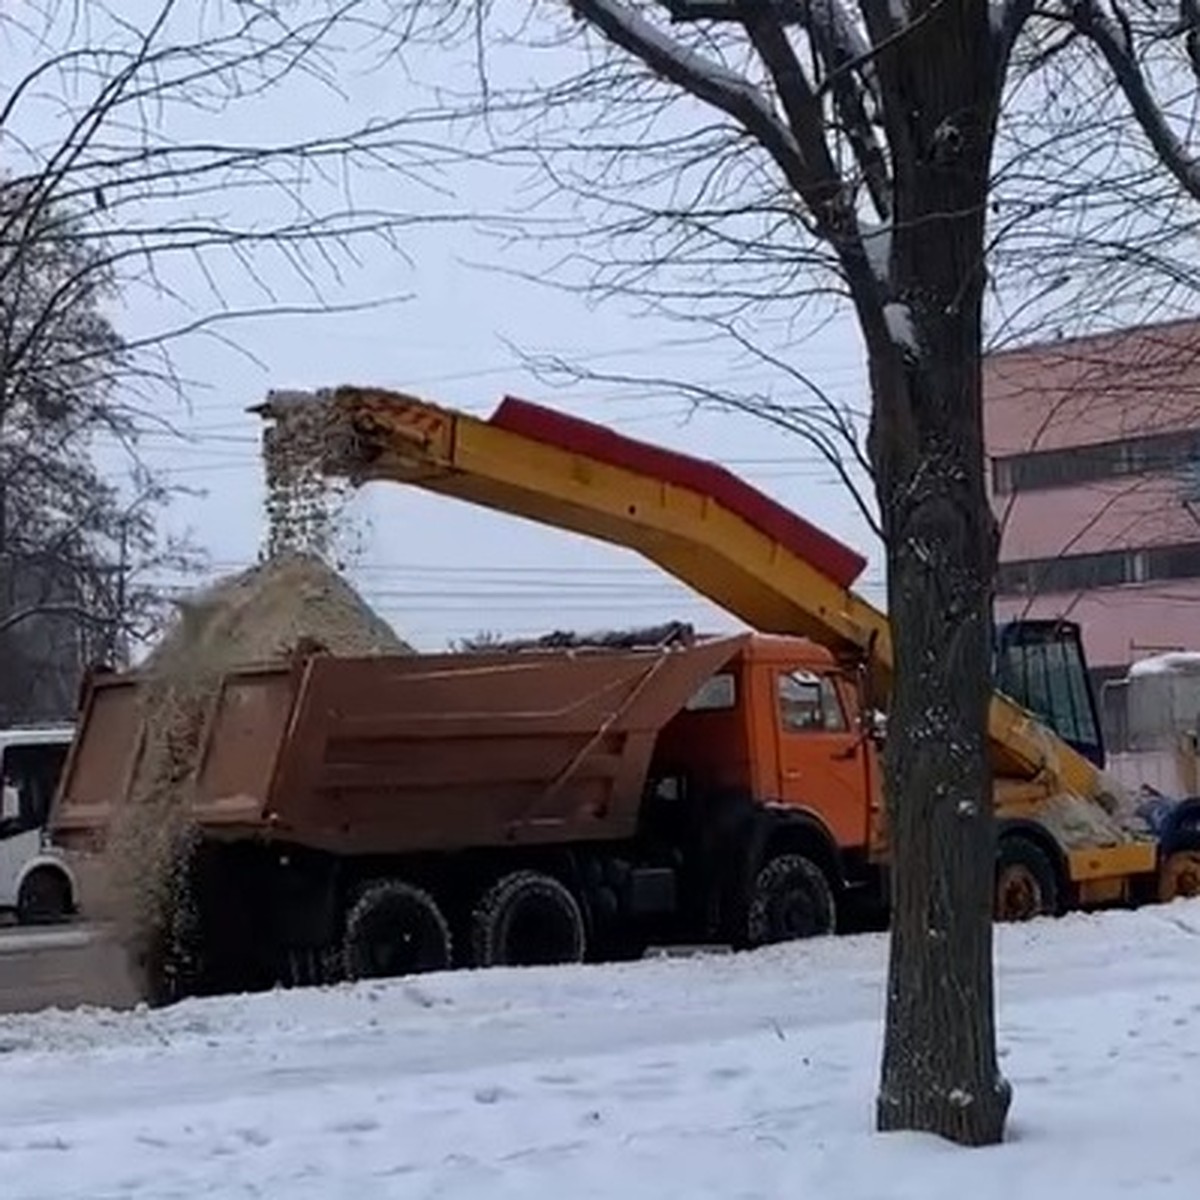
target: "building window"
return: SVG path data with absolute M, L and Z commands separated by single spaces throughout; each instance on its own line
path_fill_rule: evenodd
M 1181 470 L 1200 458 L 1200 431 L 1188 430 L 1074 447 L 992 458 L 992 484 L 994 492 L 1000 495 L 1072 486 L 1125 476 L 1163 473 Z
M 1010 596 L 1065 593 L 1096 590 L 1152 581 L 1200 578 L 1200 542 L 1136 550 L 1126 549 L 1084 555 L 1066 555 L 1050 559 L 1012 561 L 1001 564 L 997 570 L 996 589 L 1000 596 Z
M 1016 561 L 1001 564 L 997 573 L 997 592 L 1002 595 L 1027 595 L 1082 591 L 1115 587 L 1137 581 L 1136 551 L 1118 551 L 1081 555 L 1068 555 L 1052 559 Z
M 1182 546 L 1150 548 L 1144 551 L 1146 566 L 1146 577 L 1150 579 L 1167 580 L 1189 579 L 1200 577 L 1200 545 L 1186 545 Z

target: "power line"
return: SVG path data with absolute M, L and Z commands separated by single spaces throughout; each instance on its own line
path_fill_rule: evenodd
M 658 591 L 630 594 L 628 590 L 607 592 L 507 592 L 495 590 L 460 591 L 412 590 L 363 588 L 364 597 L 370 602 L 411 611 L 461 611 L 483 607 L 497 611 L 526 611 L 541 604 L 556 611 L 567 609 L 603 609 L 611 606 L 661 609 L 681 604 L 720 605 L 698 593 L 692 593 L 682 586 L 676 592 Z M 165 598 L 185 595 L 205 585 L 149 583 L 142 587 Z M 880 590 L 883 583 L 864 583 L 861 590 Z
M 580 590 L 592 589 L 598 594 L 628 594 L 631 586 L 645 588 L 668 589 L 687 586 L 676 582 L 652 564 L 629 566 L 604 565 L 590 566 L 519 565 L 515 566 L 435 564 L 371 561 L 350 562 L 346 566 L 346 574 L 401 576 L 414 583 L 424 583 L 426 578 L 455 584 L 454 590 L 445 590 L 438 594 L 457 595 L 464 586 L 481 585 L 486 589 L 498 587 Z M 211 560 L 207 565 L 210 572 L 233 572 L 247 569 L 255 564 L 254 560 Z M 859 584 L 883 583 L 883 577 L 873 572 L 860 577 Z
M 243 444 L 256 447 L 260 445 L 259 439 L 250 436 L 208 435 L 195 439 L 189 434 L 178 434 L 163 430 L 141 435 L 160 440 L 159 444 L 151 449 L 159 449 L 163 441 L 170 442 L 171 452 L 200 453 L 209 453 L 208 442 L 219 442 L 225 444 Z M 787 455 L 736 457 L 722 457 L 713 461 L 728 467 L 779 466 L 828 466 L 828 457 L 815 452 L 807 455 Z M 238 452 L 223 454 L 213 461 L 242 461 L 258 463 L 262 457 L 256 452 L 243 454 Z M 680 451 L 690 457 L 705 457 L 688 451 Z M 803 434 L 795 434 L 797 440 L 803 440 Z
M 381 380 L 378 386 L 400 391 L 432 389 L 436 393 L 445 385 L 504 375 L 512 376 L 515 384 L 537 383 L 538 390 L 546 390 L 549 385 L 537 382 L 520 362 L 510 362 L 457 372 L 446 372 L 403 379 Z M 667 350 L 688 350 L 712 345 L 711 335 L 691 338 L 650 340 L 631 346 L 582 354 L 578 352 L 533 351 L 530 356 L 547 360 L 557 358 L 571 365 L 583 365 L 624 357 L 641 358 Z M 827 394 L 832 394 L 839 380 L 851 388 L 855 395 L 861 395 L 866 372 L 860 361 L 847 362 L 842 355 L 824 357 L 814 348 L 807 348 L 804 357 L 806 372 L 819 380 Z M 606 380 L 572 382 L 555 391 L 573 392 L 590 400 L 631 400 L 633 390 L 650 388 L 658 395 L 670 390 L 670 383 L 642 382 L 632 375 L 628 383 L 615 384 Z M 705 376 L 705 384 L 716 389 L 723 384 L 744 390 L 754 379 L 787 380 L 790 376 L 755 357 L 739 353 L 739 357 L 752 365 L 732 367 L 727 372 L 712 372 Z M 222 413 L 245 414 L 246 401 L 204 405 L 204 410 L 211 415 Z M 454 408 L 476 411 L 494 408 L 498 397 L 492 401 L 470 403 L 454 402 Z M 437 402 L 436 395 L 428 395 L 429 399 Z
M 581 384 L 562 390 L 576 392 L 580 400 L 607 405 L 639 404 L 650 409 L 636 415 L 610 418 L 608 424 L 641 423 L 647 420 L 669 420 L 690 419 L 698 414 L 745 418 L 751 415 L 741 408 L 715 400 L 693 399 L 680 392 L 688 383 L 683 379 L 675 387 L 632 379 L 628 382 L 602 388 L 590 387 L 584 392 Z M 143 430 L 140 436 L 185 437 L 206 432 L 217 437 L 255 440 L 252 435 L 241 433 L 253 419 L 246 412 L 246 404 L 214 405 L 204 409 L 209 418 L 229 414 L 229 419 L 213 421 L 176 432 L 162 428 Z M 758 390 L 771 397 L 777 397 L 780 389 L 770 383 L 779 376 L 763 365 L 760 370 L 766 373 L 761 389 L 753 386 L 759 376 L 754 370 L 736 369 L 722 375 L 707 375 L 704 380 L 705 386 L 717 391 L 725 384 L 734 398 Z M 823 390 L 834 407 L 850 408 L 853 400 L 861 399 L 863 371 L 855 366 L 827 369 L 822 375 L 840 375 L 852 381 L 844 388 L 828 384 Z M 502 397 L 498 396 L 485 402 L 453 401 L 454 409 L 478 416 L 491 415 Z M 379 385 L 405 392 L 420 390 L 422 395 L 437 404 L 437 398 L 423 391 L 429 380 L 419 380 Z M 443 381 L 472 377 L 472 372 L 458 376 L 442 376 Z M 504 368 L 489 368 L 480 375 L 501 373 Z M 866 420 L 866 412 L 856 412 L 856 418 Z M 802 408 L 812 408 L 809 401 Z

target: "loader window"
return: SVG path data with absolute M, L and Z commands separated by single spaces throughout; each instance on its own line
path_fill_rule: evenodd
M 996 669 L 996 682 L 1001 689 L 1031 712 L 1054 732 L 1099 766 L 1105 759 L 1093 692 L 1089 684 L 1077 630 L 1072 625 L 1030 621 L 1015 622 L 1001 633 Z
M 778 676 L 780 717 L 784 729 L 791 732 L 844 732 L 847 728 L 846 718 L 834 685 L 827 676 L 818 676 L 800 670 Z

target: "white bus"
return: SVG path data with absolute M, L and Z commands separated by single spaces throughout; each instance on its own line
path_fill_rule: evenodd
M 46 826 L 58 781 L 74 734 L 71 726 L 35 726 L 0 730 L 0 778 L 2 782 L 2 803 L 0 807 L 0 911 L 14 912 L 21 924 L 45 924 L 63 921 L 75 912 L 77 891 L 74 876 L 64 858 L 47 840 Z

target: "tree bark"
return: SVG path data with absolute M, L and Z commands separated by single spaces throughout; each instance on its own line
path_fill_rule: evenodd
M 981 469 L 953 447 L 968 435 L 964 420 L 949 417 L 956 401 L 965 410 L 972 404 L 969 391 L 946 386 L 962 368 L 947 366 L 901 384 L 917 410 L 945 412 L 947 423 L 939 437 L 921 436 L 922 466 L 899 477 L 911 493 L 887 518 L 889 601 L 894 637 L 895 671 L 884 762 L 892 851 L 892 913 L 886 1034 L 878 1116 L 879 1129 L 928 1131 L 972 1146 L 1001 1141 L 1011 1093 L 999 1074 L 995 1046 L 992 953 L 992 906 L 995 842 L 985 730 L 990 692 L 991 582 L 995 532 L 982 490 Z M 908 457 L 884 435 L 880 458 Z
M 879 315 L 865 317 L 874 401 L 870 446 L 887 549 L 888 593 L 896 660 L 884 764 L 893 859 L 892 916 L 886 1035 L 876 1116 L 879 1129 L 928 1131 L 970 1146 L 1001 1141 L 1012 1095 L 996 1057 L 992 960 L 992 902 L 995 844 L 986 732 L 991 685 L 992 587 L 998 534 L 985 489 L 981 365 L 984 226 L 1000 77 L 984 0 L 958 0 L 929 7 L 896 51 L 879 56 L 897 181 L 890 299 Z

